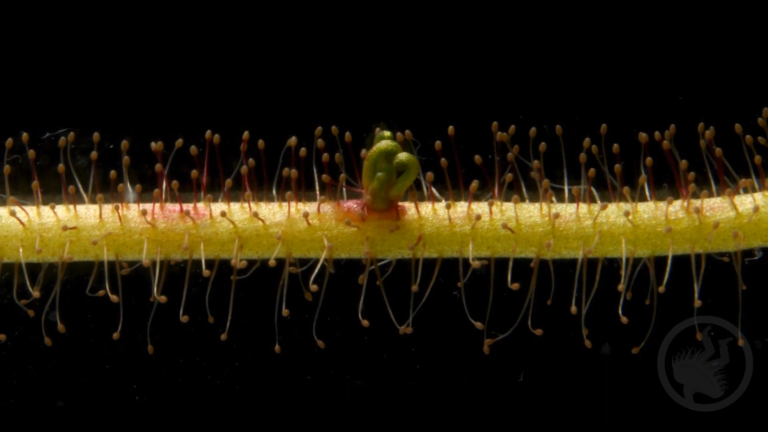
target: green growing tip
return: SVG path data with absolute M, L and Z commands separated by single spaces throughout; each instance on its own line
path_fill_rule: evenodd
M 415 156 L 402 150 L 401 146 L 396 142 L 394 134 L 389 131 L 382 131 L 374 138 L 374 145 L 368 153 L 364 162 L 362 179 L 366 202 L 370 210 L 377 211 L 386 211 L 394 207 L 419 174 L 419 163 Z M 398 172 L 403 173 L 398 177 Z

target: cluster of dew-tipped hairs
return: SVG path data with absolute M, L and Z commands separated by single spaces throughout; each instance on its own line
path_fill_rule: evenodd
M 232 281 L 227 325 L 220 339 L 228 339 L 236 283 L 252 274 L 263 258 L 281 273 L 275 304 L 276 352 L 281 352 L 277 334 L 278 312 L 287 317 L 286 296 L 290 278 L 298 278 L 306 300 L 320 292 L 312 333 L 319 348 L 326 345 L 317 335 L 317 323 L 330 273 L 334 273 L 334 259 L 360 259 L 364 265 L 358 314 L 362 326 L 371 325 L 362 315 L 366 289 L 373 272 L 395 326 L 401 334 L 414 332 L 414 320 L 434 286 L 443 259 L 458 258 L 458 285 L 467 318 L 484 336 L 483 351 L 510 334 L 527 314 L 527 326 L 536 336 L 544 333 L 532 323 L 538 271 L 542 261 L 565 258 L 576 260 L 570 312 L 580 314 L 584 345 L 592 347 L 584 321 L 600 280 L 604 259 L 620 258 L 618 317 L 625 325 L 624 302 L 631 299 L 633 279 L 644 266 L 649 272 L 652 286 L 645 303 L 653 305 L 653 316 L 644 340 L 631 351 L 637 354 L 651 335 L 659 294 L 664 293 L 675 254 L 690 257 L 694 310 L 702 304 L 699 296 L 708 253 L 726 252 L 738 277 L 739 343 L 742 347 L 741 320 L 743 251 L 768 244 L 768 220 L 760 210 L 768 187 L 754 139 L 737 124 L 734 129 L 750 165 L 750 176 L 739 179 L 715 142 L 715 131 L 701 124 L 698 128 L 705 175 L 696 176 L 675 148 L 675 125 L 663 133 L 639 134 L 642 175 L 633 183 L 623 177 L 619 144 L 611 146 L 615 164 L 611 171 L 605 146 L 607 127 L 602 125 L 600 147 L 584 139 L 579 181 L 571 188 L 566 171 L 564 184 L 558 186 L 547 178 L 544 162 L 548 144 L 536 141 L 536 128 L 528 132 L 529 159 L 523 158 L 513 141 L 515 126 L 504 133 L 493 123 L 492 167 L 486 167 L 481 156 L 474 157 L 488 186 L 485 197 L 479 197 L 479 182 L 475 180 L 465 189 L 458 157 L 453 158 L 458 174 L 458 190 L 452 182 L 440 140 L 434 144 L 448 189 L 441 194 L 434 186 L 435 174 L 420 172 L 406 199 L 389 212 L 369 211 L 349 133 L 344 148 L 334 125 L 335 156 L 318 127 L 310 150 L 291 137 L 280 155 L 290 151 L 290 167 L 283 169 L 268 190 L 264 141 L 258 141 L 262 184 L 258 185 L 257 164 L 248 151 L 249 133 L 243 134 L 237 169 L 226 179 L 219 156 L 220 136 L 206 132 L 202 170 L 197 146 L 189 149 L 196 169 L 191 172 L 191 200 L 183 200 L 171 169 L 171 162 L 184 143 L 178 140 L 165 164 L 163 142 L 150 144 L 157 157 L 157 189 L 142 202 L 142 186 L 129 183 L 129 142 L 122 142 L 122 183 L 116 170 L 110 172 L 109 206 L 94 181 L 100 134 L 93 134 L 92 168 L 86 190 L 71 166 L 70 155 L 74 134 L 60 140 L 61 197 L 51 193 L 45 205 L 35 169 L 36 156 L 26 133 L 22 136 L 25 157 L 12 159 L 13 139 L 6 141 L 4 164 L 6 208 L 0 214 L 0 259 L 13 263 L 11 290 L 16 304 L 33 318 L 35 300 L 43 301 L 41 282 L 47 269 L 56 267 L 56 282 L 43 307 L 43 338 L 47 345 L 53 344 L 45 329 L 45 317 L 54 300 L 59 333 L 66 331 L 58 303 L 67 266 L 72 260 L 95 262 L 86 293 L 120 303 L 120 319 L 113 337 L 119 339 L 123 318 L 121 278 L 142 266 L 149 273 L 152 310 L 147 327 L 148 351 L 152 353 L 150 325 L 158 304 L 168 301 L 163 289 L 168 265 L 187 260 L 186 276 L 178 319 L 185 324 L 189 318 L 184 312 L 193 259 L 199 259 L 203 276 L 209 279 L 206 305 L 221 259 L 230 259 Z M 489 295 L 488 311 L 484 323 L 470 315 L 463 289 L 474 270 L 489 265 L 492 292 L 496 258 L 508 259 L 507 287 L 518 291 L 522 285 L 512 277 L 514 259 L 530 258 L 533 271 L 520 315 L 510 329 L 491 338 L 487 325 L 493 295 Z M 388 303 L 382 264 L 400 259 L 411 259 L 411 299 L 406 322 L 398 322 Z M 653 183 L 654 161 L 649 155 L 652 145 L 661 147 L 680 196 L 659 200 Z M 33 176 L 32 197 L 26 202 L 12 196 L 8 181 L 13 160 L 23 163 L 29 162 Z M 216 202 L 211 194 L 210 153 L 215 153 L 222 189 Z M 421 282 L 424 258 L 438 259 L 428 284 Z M 417 152 L 411 132 L 395 136 L 405 151 Z M 757 121 L 762 130 L 757 142 L 766 147 L 768 108 Z M 594 283 L 588 284 L 587 260 L 598 260 Z M 97 272 L 103 262 L 104 289 L 93 293 Z M 41 273 L 33 285 L 29 267 L 30 262 L 42 263 Z M 609 200 L 601 201 L 595 187 L 605 184 Z M 110 285 L 110 262 L 114 262 L 117 289 Z M 454 127 L 447 129 L 455 157 Z M 564 148 L 562 127 L 556 126 L 560 147 Z M 311 150 L 311 167 L 303 168 Z M 555 287 L 553 272 L 549 304 Z M 344 161 L 352 159 L 352 170 Z

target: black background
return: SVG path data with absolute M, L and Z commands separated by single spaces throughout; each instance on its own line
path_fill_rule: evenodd
M 30 320 L 13 303 L 10 291 L 11 265 L 3 265 L 0 294 L 0 328 L 10 339 L 0 346 L 0 406 L 26 405 L 183 407 L 273 417 L 287 425 L 366 426 L 409 416 L 484 419 L 500 416 L 508 425 L 564 427 L 579 424 L 603 428 L 656 426 L 663 415 L 691 427 L 722 421 L 745 423 L 760 416 L 754 405 L 765 400 L 766 327 L 763 259 L 745 265 L 744 333 L 754 351 L 755 371 L 748 390 L 737 403 L 719 412 L 704 415 L 679 407 L 662 389 L 656 369 L 656 352 L 666 332 L 692 314 L 689 258 L 675 259 L 667 293 L 660 297 L 659 315 L 650 340 L 639 356 L 629 352 L 644 337 L 651 311 L 642 302 L 648 282 L 646 271 L 638 278 L 636 299 L 626 309 L 632 323 L 622 326 L 616 312 L 619 262 L 611 260 L 604 266 L 599 291 L 588 318 L 593 350 L 583 347 L 578 319 L 568 313 L 575 266 L 573 261 L 555 263 L 557 286 L 553 305 L 545 306 L 550 271 L 543 267 L 533 318 L 546 333 L 538 338 L 522 327 L 484 356 L 481 335 L 466 319 L 457 293 L 455 260 L 446 260 L 432 295 L 417 319 L 415 334 L 401 337 L 389 322 L 380 293 L 372 289 L 365 308 L 373 326 L 364 330 L 356 318 L 360 262 L 337 263 L 338 273 L 332 276 L 318 330 L 328 347 L 322 351 L 313 344 L 310 330 L 315 306 L 304 301 L 292 280 L 290 300 L 291 318 L 279 320 L 282 354 L 274 354 L 274 299 L 280 270 L 263 268 L 238 285 L 232 328 L 227 342 L 220 341 L 228 303 L 228 265 L 222 264 L 212 296 L 216 325 L 207 324 L 204 307 L 205 282 L 195 266 L 188 306 L 189 324 L 177 320 L 185 264 L 174 266 L 165 288 L 170 302 L 160 307 L 153 328 L 154 356 L 145 351 L 145 325 L 150 311 L 148 275 L 140 270 L 123 279 L 126 321 L 121 341 L 110 339 L 117 322 L 117 307 L 104 298 L 90 298 L 83 295 L 91 264 L 71 265 L 63 285 L 62 314 L 69 332 L 62 337 L 49 322 L 54 347 L 44 346 L 38 319 Z M 131 140 L 132 169 L 140 179 L 153 167 L 149 141 L 164 140 L 167 149 L 178 136 L 199 147 L 208 128 L 222 134 L 226 160 L 232 166 L 241 133 L 249 129 L 253 140 L 264 137 L 271 162 L 287 138 L 296 134 L 302 143 L 310 143 L 315 127 L 323 126 L 328 141 L 332 124 L 351 131 L 357 146 L 382 121 L 395 130 L 410 129 L 421 143 L 424 169 L 439 172 L 432 146 L 437 138 L 447 144 L 446 127 L 454 124 L 466 179 L 483 178 L 471 161 L 473 154 L 489 155 L 492 121 L 518 125 L 517 143 L 527 144 L 526 131 L 533 125 L 550 145 L 547 167 L 560 167 L 554 125 L 564 126 L 571 180 L 576 178 L 577 158 L 584 136 L 597 140 L 601 123 L 609 124 L 609 143 L 620 142 L 628 178 L 636 178 L 639 149 L 637 132 L 662 131 L 675 122 L 679 150 L 699 174 L 699 185 L 705 185 L 696 129 L 700 120 L 718 129 L 717 141 L 739 174 L 747 170 L 732 124 L 739 121 L 751 135 L 761 135 L 755 120 L 768 99 L 748 83 L 719 88 L 650 84 L 646 74 L 612 75 L 604 71 L 587 80 L 568 78 L 564 69 L 549 80 L 529 81 L 516 78 L 511 66 L 491 82 L 457 73 L 446 76 L 420 73 L 420 81 L 405 84 L 340 66 L 328 72 L 335 81 L 303 81 L 313 73 L 312 67 L 289 68 L 268 74 L 253 72 L 249 84 L 197 86 L 200 81 L 219 83 L 227 81 L 185 76 L 186 71 L 146 73 L 151 87 L 128 75 L 104 81 L 104 87 L 84 93 L 62 81 L 53 91 L 19 97 L 1 125 L 0 136 L 18 136 L 28 130 L 39 156 L 38 170 L 53 185 L 52 169 L 57 164 L 54 140 L 39 140 L 46 133 L 74 127 L 80 137 L 74 150 L 82 158 L 91 150 L 90 134 L 98 129 L 103 141 L 100 159 L 103 180 L 110 169 L 119 167 L 117 146 L 124 137 Z M 709 257 L 702 294 L 702 315 L 715 315 L 735 323 L 737 310 L 736 277 L 733 266 Z M 515 319 L 524 296 L 503 287 L 506 260 L 498 261 L 491 329 L 504 331 Z M 400 320 L 407 309 L 408 264 L 401 262 L 387 281 Z M 488 274 L 474 275 L 467 286 L 471 312 L 481 318 L 487 305 Z M 672 179 L 659 148 L 655 148 L 657 189 Z M 174 168 L 181 179 L 192 162 L 185 150 Z M 353 91 L 339 91 L 334 83 L 358 79 L 362 84 Z M 396 70 L 399 77 L 431 66 L 417 63 Z M 530 271 L 522 260 L 516 267 L 517 278 L 527 282 Z M 29 176 L 27 161 L 15 161 L 23 176 Z M 424 268 L 430 276 L 434 263 L 429 261 Z

